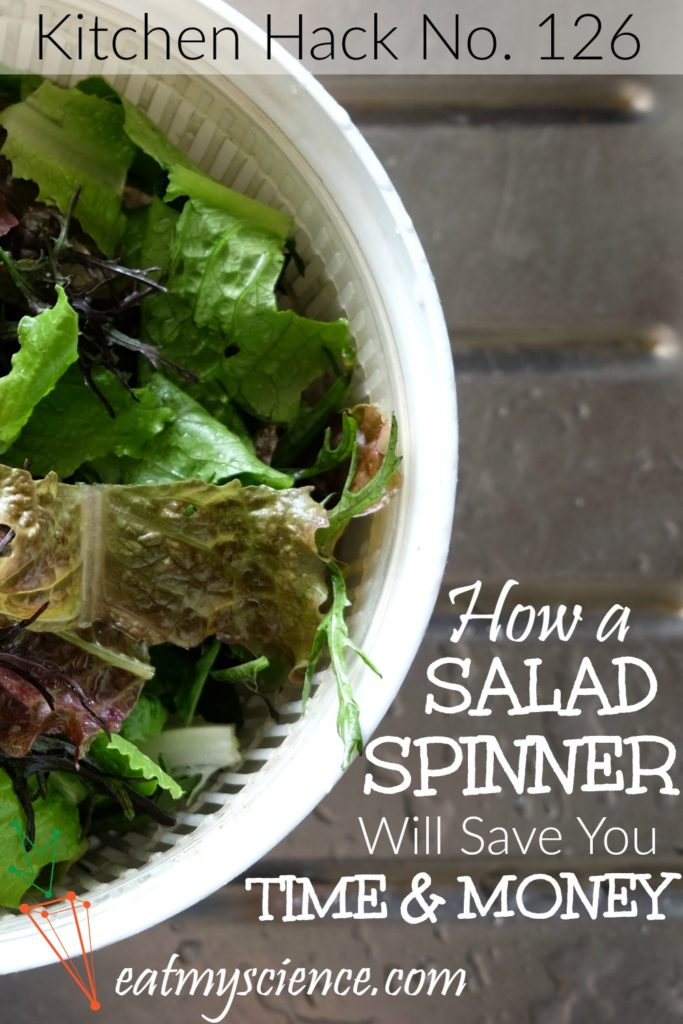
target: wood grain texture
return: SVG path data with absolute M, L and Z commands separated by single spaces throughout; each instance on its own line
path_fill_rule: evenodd
M 683 226 L 679 174 L 683 153 L 683 110 L 677 81 L 656 82 L 657 116 L 634 122 L 594 123 L 587 114 L 570 122 L 520 126 L 511 118 L 492 124 L 448 123 L 368 124 L 363 132 L 384 163 L 397 186 L 427 250 L 454 337 L 473 332 L 550 331 L 553 336 L 647 331 L 662 322 L 678 330 L 682 324 Z

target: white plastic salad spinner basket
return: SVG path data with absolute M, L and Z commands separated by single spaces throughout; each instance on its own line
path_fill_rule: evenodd
M 283 50 L 272 63 L 279 75 L 115 77 L 112 83 L 141 108 L 213 177 L 294 214 L 298 249 L 306 264 L 306 274 L 295 283 L 302 312 L 322 319 L 346 315 L 358 349 L 358 392 L 398 418 L 403 461 L 403 488 L 387 510 L 371 519 L 354 553 L 350 586 L 353 603 L 350 632 L 383 673 L 379 680 L 356 658 L 349 661 L 365 739 L 374 731 L 405 677 L 427 625 L 441 578 L 449 542 L 455 488 L 457 441 L 455 393 L 448 337 L 430 270 L 410 220 L 381 165 L 339 105 Z M 306 816 L 340 778 L 342 749 L 335 730 L 337 704 L 334 680 L 323 672 L 304 719 L 298 702 L 281 707 L 281 718 L 258 732 L 239 770 L 224 771 L 209 784 L 172 830 L 156 827 L 106 839 L 68 877 L 68 886 L 89 901 L 94 949 L 130 936 L 177 913 L 249 869 Z M 26 68 L 35 49 L 38 4 L 0 0 L 0 63 Z M 0 918 L 0 974 L 50 963 L 51 953 L 25 916 L 8 913 Z M 183 25 L 208 16 L 214 25 L 234 24 L 252 48 L 262 44 L 259 30 L 218 0 L 188 0 L 182 7 Z M 78 6 L 86 15 L 97 12 L 111 24 L 137 24 L 141 13 L 130 0 L 111 6 L 91 0 Z M 143 6 L 162 25 L 177 15 L 157 0 Z M 58 18 L 73 9 L 62 2 L 47 2 L 39 10 Z M 69 81 L 67 61 L 49 70 Z M 73 949 L 67 922 L 59 937 Z M 187 76 L 188 64 L 169 68 Z M 249 68 L 249 52 L 239 65 Z

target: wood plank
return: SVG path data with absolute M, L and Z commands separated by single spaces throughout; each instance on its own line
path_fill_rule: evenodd
M 501 332 L 533 330 L 558 336 L 647 332 L 660 323 L 680 331 L 683 324 L 683 195 L 680 185 L 680 167 L 683 160 L 683 81 L 664 82 L 657 118 L 633 122 L 526 125 L 503 121 L 488 125 L 417 122 L 396 126 L 372 123 L 364 126 L 365 135 L 389 171 L 414 221 L 432 265 L 454 337 L 480 331 Z
M 480 123 L 500 119 L 529 122 L 587 119 L 593 121 L 634 119 L 650 115 L 656 107 L 656 89 L 646 80 L 615 76 L 544 76 L 542 81 L 532 76 L 495 75 L 491 76 L 454 75 L 349 75 L 343 76 L 323 75 L 320 80 L 363 128 L 371 123 L 419 120 L 442 120 L 454 119 Z
M 683 527 L 683 418 L 680 414 L 683 362 L 678 355 L 664 359 L 655 355 L 591 366 L 591 360 L 565 358 L 560 367 L 539 357 L 519 360 L 515 370 L 497 368 L 497 355 L 482 356 L 475 370 L 465 362 L 458 378 L 461 465 L 454 534 L 444 589 L 464 581 L 480 579 L 492 584 L 510 577 L 522 581 L 527 588 L 568 596 L 607 591 L 609 602 L 622 592 L 624 599 L 680 607 L 683 582 L 683 554 L 680 541 Z M 440 428 L 435 409 L 435 437 Z

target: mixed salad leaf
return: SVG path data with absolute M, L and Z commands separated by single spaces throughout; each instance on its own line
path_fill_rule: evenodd
M 327 592 L 326 565 L 316 546 L 316 533 L 327 524 L 327 514 L 305 488 L 279 490 L 260 485 L 243 487 L 237 480 L 218 486 L 194 480 L 154 486 L 97 485 L 59 483 L 54 473 L 36 481 L 27 470 L 0 467 L 0 520 L 14 532 L 10 557 L 0 559 L 0 614 L 16 620 L 28 619 L 41 608 L 40 627 L 62 630 L 102 623 L 148 644 L 172 643 L 185 648 L 197 646 L 210 636 L 242 645 L 257 654 L 280 653 L 296 668 L 305 664 Z
M 33 77 L 6 76 L 0 84 L 0 822 L 15 824 L 0 844 L 0 902 L 14 907 L 48 862 L 66 865 L 87 850 L 89 837 L 147 818 L 166 823 L 211 773 L 239 762 L 239 731 L 249 702 L 276 716 L 280 694 L 299 691 L 306 706 L 316 670 L 329 660 L 337 685 L 344 765 L 362 748 L 359 712 L 347 672 L 347 652 L 360 654 L 345 621 L 349 602 L 336 544 L 351 520 L 381 508 L 397 485 L 397 425 L 372 406 L 349 404 L 356 355 L 347 323 L 311 320 L 298 312 L 290 281 L 301 268 L 291 216 L 212 180 L 140 111 L 100 78 L 67 89 Z M 30 849 L 33 874 L 19 867 Z
M 79 191 L 78 218 L 83 228 L 94 240 L 105 255 L 112 255 L 124 231 L 125 219 L 121 205 L 127 174 L 136 149 L 124 130 L 124 113 L 122 107 L 76 89 L 65 90 L 47 81 L 22 101 L 11 105 L 1 113 L 0 123 L 7 133 L 2 152 L 11 163 L 14 177 L 35 182 L 39 187 L 39 200 L 65 213 L 75 192 Z
M 331 560 L 329 566 L 332 590 L 330 607 L 323 617 L 316 632 L 305 677 L 303 695 L 304 708 L 310 695 L 314 674 L 321 656 L 326 649 L 329 653 L 337 684 L 339 704 L 337 722 L 338 731 L 344 746 L 344 768 L 349 765 L 354 755 L 362 751 L 362 741 L 359 709 L 345 671 L 345 652 L 347 648 L 359 655 L 372 671 L 379 675 L 379 671 L 351 639 L 345 619 L 345 612 L 349 605 L 343 574 L 338 564 Z
M 16 758 L 28 753 L 39 736 L 56 732 L 68 739 L 77 750 L 83 750 L 89 741 L 103 729 L 110 732 L 119 729 L 133 708 L 145 681 L 152 674 L 146 649 L 125 634 L 114 629 L 100 626 L 96 643 L 88 642 L 88 632 L 74 635 L 18 630 L 12 635 L 12 627 L 7 627 L 0 639 L 0 750 Z
M 25 892 L 37 878 L 41 869 L 51 865 L 55 841 L 61 861 L 74 861 L 83 851 L 78 803 L 60 787 L 56 774 L 47 780 L 43 794 L 37 788 L 30 795 L 35 823 L 34 835 L 27 851 L 21 824 L 24 814 L 12 777 L 6 770 L 0 769 L 0 861 L 5 867 L 0 873 L 0 904 L 12 907 L 19 905 Z
M 57 301 L 52 309 L 45 310 L 34 317 L 24 315 L 17 325 L 18 349 L 12 357 L 10 372 L 0 379 L 0 408 L 2 412 L 0 423 L 0 452 L 4 452 L 19 435 L 31 416 L 36 404 L 53 390 L 65 372 L 77 359 L 78 322 L 76 314 L 69 304 L 63 288 L 56 286 Z

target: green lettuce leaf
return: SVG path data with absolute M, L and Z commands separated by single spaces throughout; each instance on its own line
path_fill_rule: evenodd
M 67 477 L 84 464 L 110 454 L 140 458 L 147 443 L 162 431 L 175 414 L 150 387 L 136 389 L 133 397 L 127 387 L 109 370 L 100 368 L 93 371 L 93 381 L 115 412 L 115 417 L 110 416 L 102 402 L 86 384 L 79 370 L 74 367 L 62 377 L 52 392 L 37 405 L 29 421 L 16 442 L 4 458 L 7 463 L 16 466 L 29 465 L 35 475 L 44 476 L 52 470 L 62 477 Z
M 156 346 L 162 346 L 180 356 L 175 364 L 206 378 L 208 370 L 202 373 L 202 366 L 197 365 L 197 350 L 204 347 L 209 351 L 220 346 L 219 338 L 207 345 L 202 341 L 201 333 L 193 321 L 191 305 L 172 291 L 148 295 L 141 306 L 141 338 Z M 166 276 L 171 268 L 175 235 L 179 217 L 179 213 L 155 197 L 149 206 L 129 214 L 124 242 L 127 262 L 130 266 L 158 267 Z M 205 399 L 210 386 L 202 385 L 198 387 L 183 382 L 183 388 L 213 414 L 215 410 Z M 223 398 L 227 399 L 224 389 L 220 389 Z M 216 363 L 212 356 L 209 367 Z
M 379 676 L 379 672 L 364 653 L 351 640 L 345 618 L 345 611 L 350 605 L 342 572 L 337 564 L 331 560 L 329 567 L 332 590 L 332 601 L 317 630 L 306 671 L 302 698 L 304 709 L 309 698 L 315 671 L 324 652 L 328 652 L 337 687 L 338 703 L 337 728 L 344 747 L 343 769 L 347 768 L 356 754 L 362 753 L 363 748 L 359 710 L 346 669 L 345 652 L 347 648 L 354 652 Z
M 126 238 L 128 263 L 138 266 L 157 266 L 169 274 L 167 293 L 148 296 L 142 305 L 142 333 L 145 340 L 162 348 L 172 361 L 191 370 L 200 377 L 200 385 L 183 384 L 183 389 L 234 431 L 232 401 L 261 418 L 291 422 L 302 408 L 301 395 L 308 385 L 329 370 L 351 369 L 354 357 L 345 322 L 323 323 L 276 310 L 275 288 L 284 259 L 278 238 L 206 206 L 202 212 L 189 202 L 181 216 L 156 199 L 149 206 L 130 217 Z M 319 418 L 321 430 L 330 415 L 322 405 L 306 418 L 313 439 Z M 330 391 L 330 403 L 340 409 L 348 386 L 344 380 Z
M 168 182 L 167 170 L 174 164 L 195 168 L 196 164 L 173 143 L 144 112 L 116 91 L 110 84 L 100 77 L 95 76 L 79 82 L 77 88 L 84 93 L 104 98 L 122 109 L 124 117 L 123 127 L 128 139 L 136 146 L 137 151 L 130 168 L 130 180 L 140 184 L 143 190 L 151 194 L 165 194 Z
M 219 486 L 194 481 L 154 486 L 60 484 L 54 474 L 36 481 L 24 470 L 0 467 L 0 521 L 15 532 L 8 554 L 0 560 L 0 615 L 23 620 L 47 603 L 39 622 L 42 629 L 63 630 L 95 621 L 113 625 L 137 639 L 152 644 L 168 642 L 192 648 L 211 635 L 226 643 L 242 645 L 255 656 L 281 655 L 293 666 L 305 665 L 320 618 L 319 608 L 327 595 L 326 566 L 317 551 L 315 535 L 327 523 L 327 515 L 304 488 L 278 491 L 264 486 L 241 486 L 238 480 Z
M 50 393 L 67 369 L 77 359 L 78 325 L 77 315 L 70 305 L 62 288 L 58 286 L 56 305 L 34 317 L 24 316 L 18 324 L 19 349 L 13 357 L 10 372 L 0 380 L 0 452 L 4 452 L 19 435 L 37 404 Z
M 139 460 L 126 462 L 121 481 L 132 484 L 156 484 L 195 479 L 211 483 L 222 483 L 239 476 L 244 482 L 264 484 L 277 488 L 291 487 L 293 481 L 291 477 L 261 462 L 251 445 L 235 434 L 213 417 L 198 403 L 161 374 L 155 374 L 145 387 L 135 392 L 141 401 L 152 395 L 169 417 L 170 422 L 146 444 Z
M 138 744 L 161 732 L 168 718 L 168 711 L 156 696 L 143 692 L 139 697 L 133 709 L 124 722 L 119 734 L 131 743 Z
M 350 379 L 342 376 L 336 380 L 319 400 L 312 407 L 303 401 L 300 410 L 296 418 L 280 438 L 273 457 L 273 464 L 279 467 L 296 466 L 323 431 L 336 412 L 340 412 L 348 402 L 350 387 Z
M 104 771 L 119 777 L 139 779 L 148 784 L 140 786 L 140 791 L 149 796 L 159 788 L 169 793 L 173 799 L 180 799 L 184 792 L 183 788 L 157 764 L 134 744 L 119 734 L 112 734 L 109 739 L 102 731 L 94 739 L 89 749 L 88 756 L 98 764 Z
M 29 854 L 23 847 L 23 831 L 26 826 L 25 817 L 8 775 L 4 770 L 0 770 L 0 905 L 17 908 L 24 895 L 38 876 L 41 867 L 51 864 L 54 852 L 56 862 L 70 862 L 82 853 L 80 820 L 77 805 L 48 780 L 47 793 L 33 802 L 36 829 L 35 842 Z M 44 894 L 36 889 L 27 894 L 34 901 L 44 899 Z
M 165 272 L 170 268 L 171 262 L 173 239 L 179 216 L 178 212 L 155 197 L 149 205 L 131 212 L 127 219 L 124 243 L 127 264 L 136 267 L 158 267 Z M 147 297 L 142 305 L 143 319 L 146 310 L 165 298 L 162 293 L 156 293 Z
M 251 198 L 211 179 L 196 169 L 189 168 L 186 162 L 177 161 L 175 166 L 166 165 L 170 172 L 169 183 L 165 199 L 169 201 L 181 197 L 187 197 L 224 212 L 237 219 L 245 221 L 255 228 L 274 235 L 279 238 L 281 246 L 291 235 L 293 230 L 293 222 L 291 217 L 272 207 Z
M 147 339 L 160 347 L 174 363 L 189 365 L 202 381 L 217 380 L 236 404 L 262 420 L 286 424 L 295 419 L 300 409 L 302 394 L 308 386 L 328 372 L 347 371 L 353 364 L 354 355 L 345 321 L 326 323 L 301 317 L 290 310 L 277 310 L 275 292 L 284 259 L 279 237 L 198 201 L 190 200 L 181 212 L 174 238 L 167 296 L 155 296 L 143 323 Z
M 124 131 L 124 113 L 121 107 L 95 95 L 88 95 L 77 89 L 64 89 L 47 81 L 23 100 L 0 112 L 0 124 L 8 131 L 2 152 L 11 161 L 14 176 L 35 181 L 39 187 L 40 200 L 66 213 L 73 196 L 80 189 L 76 215 L 82 226 L 106 255 L 112 256 L 125 228 L 125 218 L 121 211 L 121 202 L 127 173 L 136 149 Z
M 290 216 L 268 205 L 249 197 L 215 181 L 204 174 L 196 163 L 174 143 L 166 135 L 142 110 L 116 91 L 103 79 L 96 77 L 79 83 L 78 88 L 81 92 L 119 102 L 123 112 L 123 128 L 129 140 L 148 157 L 155 161 L 164 171 L 169 172 L 169 180 L 165 198 L 167 201 L 186 196 L 201 200 L 279 236 L 283 243 L 292 235 L 293 222 Z
M 168 138 L 162 130 L 148 117 L 146 113 L 123 97 L 119 96 L 124 112 L 124 129 L 128 137 L 134 144 L 163 168 L 168 171 L 172 166 L 176 165 L 183 168 L 198 169 L 196 163 Z
M 280 489 L 292 486 L 292 477 L 263 463 L 257 456 L 250 437 L 238 435 L 221 423 L 176 385 L 159 373 L 153 375 L 145 386 L 131 391 L 104 367 L 93 372 L 93 381 L 116 414 L 111 417 L 101 401 L 84 382 L 81 374 L 75 369 L 64 376 L 55 389 L 35 410 L 31 419 L 5 458 L 7 464 L 17 466 L 27 464 L 35 475 L 43 476 L 52 470 L 65 479 L 86 463 L 93 463 L 100 476 L 103 464 L 98 461 L 112 454 L 121 460 L 107 463 L 106 481 L 130 484 L 156 484 L 191 479 L 220 484 L 237 476 L 246 483 L 266 484 Z

